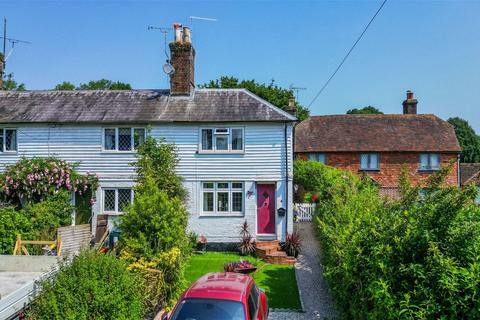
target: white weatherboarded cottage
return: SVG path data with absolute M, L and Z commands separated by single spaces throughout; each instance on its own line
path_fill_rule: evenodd
M 92 209 L 92 232 L 95 232 L 98 217 L 107 218 L 109 227 L 122 216 L 122 208 L 134 198 L 135 169 L 130 165 L 135 159 L 135 149 L 147 134 L 176 145 L 179 157 L 178 174 L 183 177 L 185 186 L 188 191 L 189 229 L 208 238 L 209 242 L 229 243 L 238 241 L 240 225 L 246 220 L 257 239 L 284 239 L 286 234 L 293 231 L 292 192 L 293 124 L 297 119 L 244 89 L 193 89 L 193 64 L 195 52 L 190 42 L 178 38 L 171 44 L 172 62 L 175 72 L 171 77 L 171 90 L 83 91 L 46 91 L 0 92 L 0 171 L 22 158 L 54 156 L 72 162 L 76 162 L 80 173 L 94 172 L 98 175 L 100 186 L 96 193 L 97 200 Z

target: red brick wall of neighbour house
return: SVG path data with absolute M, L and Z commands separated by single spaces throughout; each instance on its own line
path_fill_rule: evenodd
M 380 153 L 380 171 L 364 171 L 382 187 L 393 188 L 397 187 L 399 178 L 403 168 L 406 164 L 408 170 L 410 179 L 414 185 L 420 183 L 431 175 L 431 171 L 419 171 L 420 159 L 420 153 L 396 152 L 389 152 L 385 153 Z M 346 169 L 356 173 L 361 173 L 360 166 L 360 153 L 348 152 L 340 152 L 336 153 L 326 153 L 326 164 L 341 169 Z M 456 153 L 440 153 L 440 160 L 442 165 L 447 165 L 451 161 L 455 161 L 454 166 L 446 181 L 448 185 L 458 185 L 458 165 Z M 297 157 L 301 159 L 307 159 L 307 153 L 297 153 Z

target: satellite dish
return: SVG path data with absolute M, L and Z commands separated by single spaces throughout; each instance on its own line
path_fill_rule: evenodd
M 167 75 L 171 75 L 175 73 L 175 71 L 174 67 L 168 62 L 163 65 L 163 70 Z

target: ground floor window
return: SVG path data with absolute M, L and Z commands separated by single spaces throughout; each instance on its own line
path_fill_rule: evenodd
M 103 212 L 108 213 L 123 213 L 127 205 L 133 202 L 133 190 L 130 188 L 103 188 Z
M 244 207 L 244 182 L 202 182 L 202 213 L 243 213 Z

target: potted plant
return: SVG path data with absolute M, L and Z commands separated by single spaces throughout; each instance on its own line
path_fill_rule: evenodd
M 202 252 L 206 252 L 207 244 L 207 240 L 206 236 L 202 235 L 198 238 L 197 245 L 197 250 Z
M 238 262 L 230 262 L 225 264 L 224 267 L 224 271 L 227 272 L 234 272 L 238 273 L 247 274 L 251 273 L 257 270 L 257 269 L 253 264 L 246 260 L 241 260 Z

